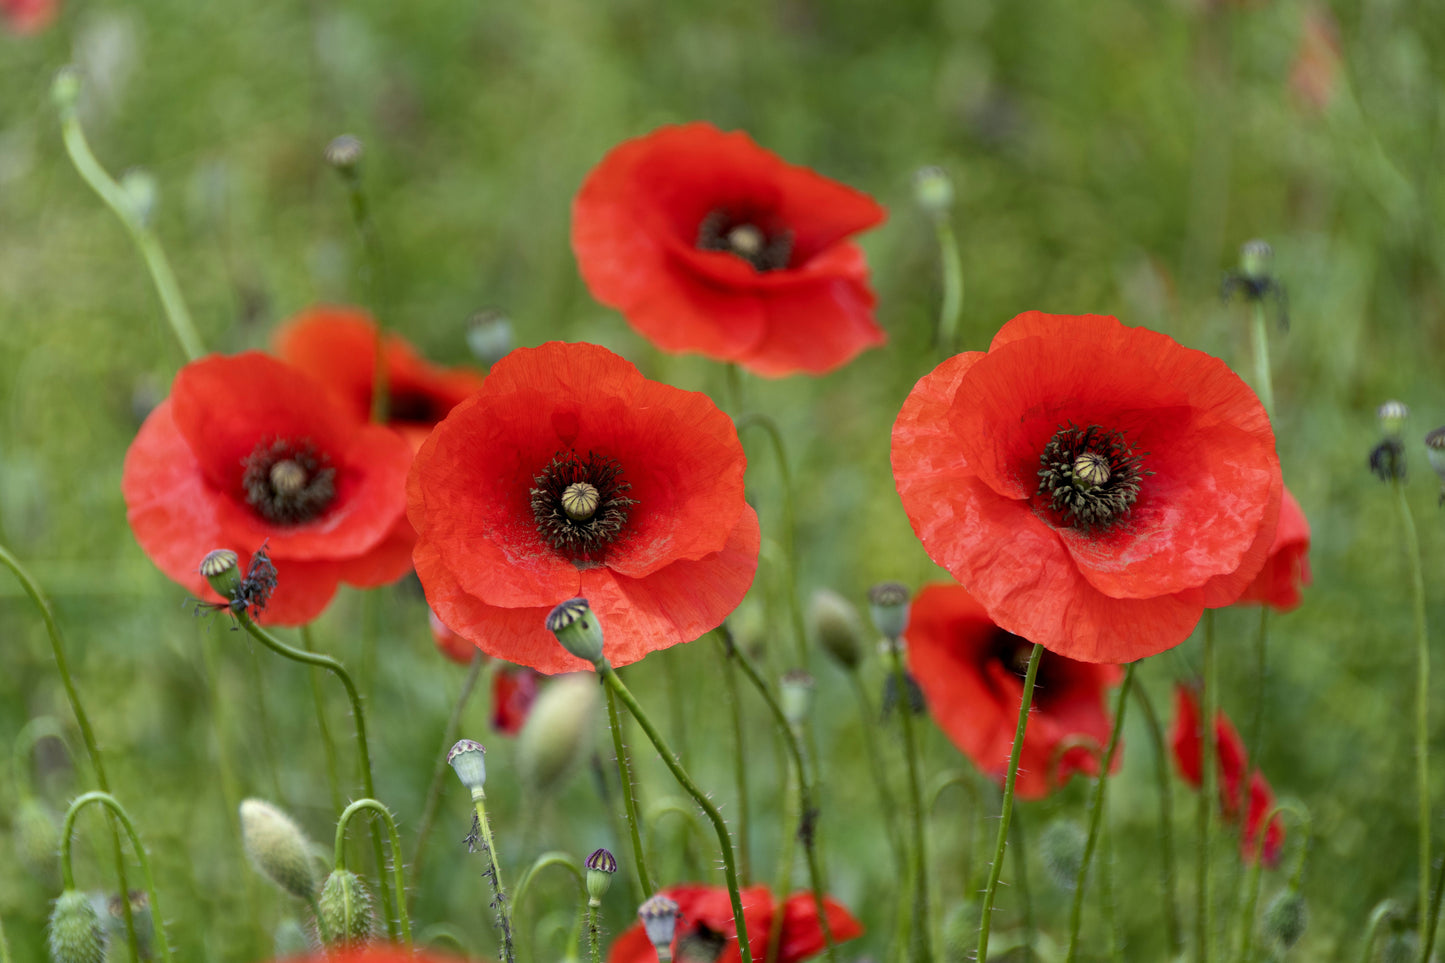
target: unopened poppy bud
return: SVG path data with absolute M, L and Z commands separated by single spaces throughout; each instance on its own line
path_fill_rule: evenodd
M 206 554 L 200 563 L 199 572 L 205 577 L 212 588 L 223 598 L 232 599 L 239 588 L 242 580 L 237 553 L 229 549 L 216 549 Z
M 1265 910 L 1262 922 L 1262 930 L 1265 936 L 1285 950 L 1292 948 L 1302 936 L 1308 924 L 1308 910 L 1305 900 L 1298 890 L 1292 886 L 1274 897 Z
M 326 163 L 340 171 L 344 172 L 353 170 L 360 162 L 364 153 L 364 147 L 359 138 L 349 134 L 343 134 L 329 142 L 323 153 Z
M 313 940 L 309 937 L 301 923 L 293 917 L 287 917 L 278 924 L 273 934 L 273 955 L 279 959 L 285 959 L 311 952 L 315 948 Z
M 13 821 L 14 844 L 15 852 L 22 866 L 39 879 L 52 885 L 58 882 L 58 854 L 60 847 L 60 829 L 53 814 L 41 803 L 32 797 L 25 796 L 18 802 Z
M 339 869 L 332 872 L 323 885 L 318 904 L 322 932 L 329 935 L 330 945 L 346 946 L 367 943 L 374 937 L 375 927 L 371 898 L 360 878 L 349 870 Z
M 474 315 L 469 319 L 466 337 L 467 345 L 473 356 L 479 361 L 489 366 L 494 364 L 511 351 L 514 343 L 512 323 L 508 317 L 495 310 L 485 310 Z
M 447 762 L 454 770 L 462 784 L 475 796 L 483 792 L 486 778 L 485 759 L 485 749 L 481 743 L 468 739 L 461 739 L 447 753 Z
M 132 923 L 136 936 L 142 959 L 151 959 L 151 946 L 154 936 L 154 921 L 151 911 L 149 895 L 145 890 L 132 890 L 129 895 Z M 126 939 L 124 916 L 125 911 L 119 894 L 114 894 L 105 903 L 105 912 L 104 920 L 107 926 L 110 940 L 122 941 Z
M 1087 838 L 1084 829 L 1075 821 L 1064 818 L 1053 820 L 1043 831 L 1038 844 L 1042 862 L 1050 879 L 1062 890 L 1071 891 L 1075 889 L 1078 873 L 1082 864 Z
M 928 166 L 917 171 L 914 176 L 914 194 L 916 202 L 928 214 L 938 217 L 946 215 L 954 201 L 954 189 L 950 176 L 939 166 Z
M 909 610 L 909 590 L 899 582 L 882 582 L 869 589 L 868 595 L 871 616 L 876 628 L 889 640 L 896 640 L 902 635 L 907 626 Z
M 52 101 L 59 110 L 63 112 L 73 110 L 78 99 L 81 83 L 79 72 L 75 67 L 68 65 L 59 69 L 52 80 L 51 91 Z
M 644 901 L 639 908 L 638 916 L 643 924 L 646 935 L 654 947 L 661 963 L 666 963 L 672 959 L 671 944 L 674 937 L 679 908 L 679 903 L 658 893 Z
M 139 223 L 147 228 L 151 223 L 156 205 L 158 194 L 157 184 L 153 175 L 141 168 L 133 168 L 125 172 L 120 179 L 119 184 L 128 207 Z
M 810 674 L 802 670 L 793 670 L 784 674 L 781 680 L 781 707 L 784 715 L 790 725 L 796 727 L 803 724 L 810 711 L 814 679 Z
M 611 852 L 604 848 L 598 848 L 586 859 L 586 886 L 590 904 L 597 905 L 609 889 L 612 877 L 618 867 L 617 861 Z
M 1409 409 L 1404 403 L 1394 400 L 1390 400 L 1381 405 L 1376 412 L 1382 432 L 1388 437 L 1398 437 L 1402 432 L 1409 415 Z
M 596 664 L 603 657 L 603 631 L 586 598 L 574 598 L 561 603 L 551 611 L 546 620 L 546 628 L 556 636 L 560 644 L 572 655 Z
M 297 824 L 278 807 L 258 799 L 247 799 L 240 804 L 240 819 L 244 848 L 257 869 L 284 890 L 299 899 L 310 900 L 317 894 L 317 881 L 311 856 L 311 843 Z
M 542 797 L 548 797 L 558 789 L 586 748 L 595 729 L 595 715 L 599 689 L 595 677 L 588 674 L 574 674 L 559 678 L 543 688 L 533 704 L 519 735 L 515 757 L 521 776 L 527 785 L 538 790 Z
M 1241 276 L 1250 281 L 1259 281 L 1269 277 L 1273 254 L 1271 246 L 1263 240 L 1254 239 L 1244 243 L 1240 250 L 1239 272 Z
M 67 890 L 57 899 L 49 921 L 48 932 L 48 946 L 52 963 L 104 963 L 106 953 L 104 928 L 97 910 L 86 895 L 76 890 Z
M 861 622 L 856 609 L 847 599 L 831 589 L 817 589 L 811 597 L 809 615 L 815 637 L 825 652 L 846 669 L 853 670 L 860 664 L 864 653 Z

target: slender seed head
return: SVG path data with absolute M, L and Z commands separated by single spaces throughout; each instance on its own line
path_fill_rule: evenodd
M 558 605 L 549 614 L 546 620 L 546 628 L 555 635 L 561 645 L 570 653 L 578 658 L 597 664 L 603 657 L 604 645 L 602 625 L 585 598 L 572 598 Z
M 1269 278 L 1273 254 L 1271 246 L 1263 240 L 1255 239 L 1243 243 L 1240 250 L 1239 272 L 1241 276 L 1248 280 L 1257 282 Z
M 447 762 L 453 768 L 459 779 L 466 788 L 474 793 L 484 789 L 486 777 L 485 760 L 485 750 L 481 743 L 468 739 L 461 739 L 447 753 Z
M 954 186 L 946 171 L 939 166 L 927 166 L 917 171 L 914 176 L 914 195 L 916 203 L 927 213 L 936 217 L 946 216 L 954 202 Z
M 1075 487 L 1086 491 L 1103 485 L 1111 479 L 1112 473 L 1108 459 L 1098 452 L 1087 451 L 1080 454 L 1075 460 L 1073 467 L 1073 483 Z
M 330 934 L 332 946 L 350 946 L 372 942 L 376 929 L 371 897 L 362 881 L 356 874 L 344 869 L 332 871 L 323 886 L 318 902 L 323 932 Z
M 291 895 L 302 900 L 309 900 L 317 894 L 318 884 L 311 855 L 311 843 L 299 826 L 278 807 L 259 799 L 247 799 L 240 804 L 240 819 L 244 848 L 258 871 Z
M 897 582 L 882 582 L 869 589 L 868 595 L 871 616 L 876 628 L 889 640 L 894 641 L 901 637 L 908 624 L 910 592 L 905 586 Z
M 242 581 L 237 553 L 229 549 L 215 549 L 204 556 L 199 567 L 200 572 L 216 592 L 225 599 L 233 598 Z
M 639 908 L 638 916 L 643 924 L 647 937 L 659 954 L 659 959 L 670 959 L 670 949 L 674 936 L 680 906 L 668 897 L 658 894 L 644 901 Z
M 613 875 L 618 869 L 617 861 L 611 852 L 604 848 L 598 848 L 586 859 L 586 887 L 590 901 L 600 901 L 609 889 Z
M 549 464 L 534 476 L 529 498 L 539 537 L 554 549 L 581 566 L 604 560 L 608 547 L 624 536 L 631 509 L 638 501 L 625 496 L 632 486 L 624 480 L 622 466 L 615 460 L 590 452 L 585 459 L 578 458 L 575 452 L 565 451 L 555 455 Z
M 48 946 L 52 963 L 104 963 L 106 955 L 105 932 L 99 914 L 89 898 L 78 890 L 66 890 L 57 900 L 49 920 L 48 933 Z
M 825 652 L 844 668 L 850 670 L 856 669 L 862 660 L 864 653 L 861 620 L 856 608 L 842 595 L 824 587 L 815 591 L 810 600 L 809 617 L 814 635 Z

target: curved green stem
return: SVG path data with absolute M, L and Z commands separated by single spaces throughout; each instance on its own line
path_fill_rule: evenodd
M 537 874 L 551 866 L 558 866 L 569 871 L 577 883 L 580 895 L 585 902 L 587 898 L 586 878 L 581 865 L 575 857 L 565 851 L 553 850 L 541 854 L 524 873 L 520 879 L 512 901 L 514 910 L 520 910 L 524 898 Z
M 1161 860 L 1160 891 L 1164 900 L 1166 935 L 1171 954 L 1176 955 L 1183 949 L 1183 936 L 1178 913 L 1177 880 L 1174 858 L 1173 831 L 1173 806 L 1168 757 L 1158 716 L 1144 686 L 1137 685 L 1131 690 L 1143 713 L 1155 757 L 1156 786 L 1159 800 L 1159 845 Z
M 153 917 L 157 922 L 153 928 L 160 957 L 163 963 L 170 963 L 172 958 L 164 926 L 164 915 L 160 906 L 148 855 L 127 812 L 110 793 L 102 791 L 93 791 L 82 795 L 72 802 L 66 814 L 62 833 L 61 864 L 65 890 L 75 889 L 71 854 L 76 817 L 82 809 L 93 803 L 106 807 L 121 823 L 130 839 L 133 851 L 141 867 Z M 129 903 L 128 891 L 123 889 L 120 902 Z
M 446 761 L 447 751 L 455 743 L 460 727 L 461 717 L 474 689 L 486 666 L 495 664 L 485 660 L 479 650 L 473 657 L 456 702 L 444 729 L 441 752 L 437 756 L 417 832 L 409 876 L 409 891 L 414 890 L 419 879 L 426 843 L 434 823 L 448 766 Z
M 92 153 L 78 119 L 76 106 L 79 90 L 79 77 L 75 69 L 67 67 L 57 74 L 52 86 L 52 93 L 59 114 L 63 139 L 68 153 L 78 173 L 121 221 L 144 259 L 163 306 L 169 324 L 187 358 L 192 361 L 201 357 L 205 352 L 164 251 L 152 231 L 143 224 L 123 190 L 108 174 Z
M 934 220 L 939 247 L 943 286 L 937 341 L 944 354 L 949 356 L 957 350 L 958 329 L 963 302 L 964 283 L 956 237 L 947 216 L 940 216 Z
M 985 962 L 988 958 L 988 941 L 994 901 L 1001 873 L 1012 813 L 1020 756 L 1026 734 L 1027 722 L 1043 647 L 1036 643 L 1033 647 L 1025 676 L 1015 737 L 1013 744 L 1004 788 L 1000 826 L 984 896 L 976 960 Z
M 753 963 L 738 881 L 735 856 L 725 821 L 716 806 L 706 794 L 696 786 L 643 709 L 605 658 L 595 664 L 610 692 L 615 692 L 649 738 L 674 777 L 704 811 L 714 826 L 724 863 L 726 879 L 735 920 L 742 963 Z
M 1430 663 L 1423 574 L 1418 536 L 1402 481 L 1397 478 L 1393 483 L 1410 570 L 1417 653 L 1416 685 L 1415 740 L 1418 807 L 1418 929 L 1423 947 L 1425 934 L 1429 928 L 1431 835 L 1428 763 L 1429 735 L 1429 677 Z
M 314 893 L 307 893 L 305 900 L 311 912 L 316 925 L 322 946 L 329 946 L 333 944 L 334 936 L 323 915 L 317 898 Z
M 403 943 L 409 949 L 413 942 L 410 918 L 406 907 L 403 862 L 400 841 L 394 816 L 386 806 L 375 799 L 368 798 L 354 801 L 343 811 L 338 821 L 335 837 L 334 856 L 334 867 L 339 870 L 345 868 L 345 836 L 347 827 L 353 816 L 364 810 L 375 813 L 384 824 L 388 832 L 392 858 L 393 880 L 397 898 Z M 385 889 L 384 864 L 378 867 L 380 889 Z
M 340 810 L 344 807 L 338 771 L 335 746 L 326 712 L 325 701 L 322 691 L 319 672 L 314 668 L 307 673 L 313 699 L 318 728 L 322 743 L 333 810 Z M 309 653 L 315 653 L 316 649 L 313 639 L 310 624 L 300 627 L 301 646 Z
M 1116 700 L 1113 726 L 1107 747 L 1100 763 L 1100 770 L 1090 803 L 1088 831 L 1084 850 L 1076 879 L 1070 916 L 1070 935 L 1066 963 L 1071 963 L 1076 957 L 1078 937 L 1082 915 L 1082 907 L 1088 871 L 1098 840 L 1110 771 L 1115 759 L 1122 730 L 1128 693 L 1133 683 L 1137 662 L 1128 663 Z
M 912 829 L 913 908 L 910 935 L 910 954 L 915 963 L 929 963 L 933 960 L 928 879 L 928 867 L 919 753 L 908 696 L 907 674 L 904 666 L 901 645 L 898 639 L 890 639 L 889 646 L 892 664 L 891 669 L 899 695 L 897 709 L 901 722 L 908 779 L 909 806 Z M 983 912 L 979 960 L 986 959 L 986 942 L 993 890 L 990 886 Z M 1001 831 L 999 857 L 993 878 L 1001 868 L 1002 849 L 1006 835 L 1008 818 L 1006 814 Z M 1011 796 L 1005 800 L 1005 813 L 1011 813 Z M 1025 689 L 1031 694 L 1031 682 Z
M 0 544 L 0 560 L 17 578 L 39 612 L 51 643 L 52 653 L 70 705 L 76 720 L 101 792 L 110 793 L 110 785 L 95 735 L 71 677 L 63 641 L 50 604 L 35 581 L 14 555 Z M 122 894 L 129 894 L 128 874 L 118 832 L 112 822 L 112 847 L 118 883 Z M 122 913 L 132 963 L 138 963 L 140 955 L 133 913 L 128 899 L 121 899 Z
M 612 688 L 605 686 L 605 691 L 609 722 L 633 850 L 635 875 L 644 897 L 655 892 L 655 886 L 647 864 L 641 837 L 641 824 L 632 776 L 630 759 L 624 743 L 621 722 Z
M 0 920 L 0 963 L 11 963 L 11 957 L 8 944 L 6 940 L 3 925 L 3 920 Z M 592 963 L 599 963 L 596 959 Z
M 494 898 L 492 905 L 495 910 L 497 924 L 501 932 L 502 952 L 505 963 L 515 963 L 512 922 L 493 837 L 485 808 L 485 790 L 479 787 L 473 789 L 471 794 L 487 862 L 486 874 L 493 888 Z
M 1376 905 L 1369 916 L 1363 940 L 1359 963 L 1372 963 L 1374 955 L 1374 945 L 1380 927 L 1387 919 L 1399 915 L 1400 911 L 1398 903 L 1393 899 L 1387 898 Z
M 1267 324 L 1262 300 L 1254 300 L 1253 305 L 1252 336 L 1257 392 L 1268 416 L 1273 420 L 1275 410 L 1270 361 Z

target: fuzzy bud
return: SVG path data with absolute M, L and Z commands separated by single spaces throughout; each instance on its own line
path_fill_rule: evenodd
M 375 934 L 375 922 L 372 909 L 372 900 L 362 881 L 356 874 L 344 869 L 339 869 L 332 872 L 325 881 L 318 902 L 322 932 L 329 934 L 331 945 L 347 946 L 368 943 Z
M 210 585 L 223 599 L 232 599 L 241 585 L 242 577 L 239 567 L 239 559 L 237 553 L 229 549 L 216 549 L 206 554 L 200 563 L 199 571 L 207 580 Z
M 297 899 L 309 900 L 317 894 L 317 881 L 311 856 L 311 843 L 297 824 L 278 807 L 258 799 L 247 799 L 240 804 L 240 818 L 244 848 L 258 871 Z
M 781 707 L 784 715 L 790 725 L 796 727 L 804 723 L 810 711 L 814 684 L 814 678 L 804 670 L 793 670 L 784 674 L 781 680 Z
M 890 640 L 896 640 L 901 637 L 907 626 L 909 611 L 909 590 L 899 582 L 882 582 L 869 589 L 868 596 L 871 616 L 877 630 Z
M 1262 921 L 1262 930 L 1265 936 L 1285 950 L 1292 948 L 1302 936 L 1308 924 L 1308 908 L 1303 896 L 1292 886 L 1274 897 L 1265 909 Z
M 1409 416 L 1409 408 L 1403 403 L 1393 399 L 1382 404 L 1377 410 L 1377 416 L 1382 432 L 1388 437 L 1399 437 Z
M 538 790 L 544 798 L 558 789 L 584 751 L 594 730 L 599 688 L 594 675 L 575 674 L 559 678 L 543 688 L 535 701 L 519 734 L 515 756 L 520 774 L 527 785 Z
M 1240 248 L 1239 274 L 1246 279 L 1252 281 L 1261 281 L 1269 276 L 1272 263 L 1273 252 L 1271 246 L 1263 240 L 1254 239 L 1244 243 Z
M 363 144 L 355 135 L 343 134 L 330 141 L 324 150 L 323 155 L 326 163 L 339 171 L 346 172 L 354 170 L 362 159 L 364 152 Z
M 485 759 L 485 748 L 478 742 L 463 738 L 453 745 L 447 755 L 447 763 L 453 768 L 462 784 L 471 791 L 474 797 L 483 792 L 486 778 Z
M 48 942 L 51 963 L 104 963 L 106 954 L 104 929 L 99 914 L 87 895 L 76 890 L 67 890 L 57 899 L 49 921 Z
M 603 658 L 603 632 L 600 622 L 590 608 L 588 601 L 584 598 L 574 598 L 557 605 L 546 618 L 546 628 L 556 636 L 560 644 L 572 655 L 595 664 Z
M 639 908 L 638 916 L 643 924 L 646 935 L 656 950 L 660 961 L 667 961 L 671 959 L 671 944 L 673 940 L 679 911 L 679 904 L 664 895 L 657 894 L 644 901 Z
M 914 176 L 914 192 L 915 200 L 926 213 L 936 217 L 946 216 L 954 201 L 954 188 L 951 179 L 943 168 L 936 166 L 927 166 L 917 171 Z
M 1078 823 L 1070 819 L 1060 818 L 1050 823 L 1041 834 L 1038 844 L 1042 862 L 1051 881 L 1063 891 L 1074 891 L 1086 844 L 1086 833 Z
M 58 887 L 58 855 L 60 847 L 60 830 L 54 815 L 41 803 L 32 797 L 25 796 L 19 800 L 13 819 L 14 850 L 22 866 L 40 880 L 52 891 Z
M 843 667 L 851 671 L 859 666 L 864 653 L 861 620 L 855 607 L 837 592 L 824 588 L 814 592 L 810 600 L 809 617 L 814 635 L 824 651 Z
M 611 852 L 604 848 L 598 848 L 586 859 L 586 887 L 590 903 L 597 905 L 609 889 L 613 875 L 618 869 L 617 861 Z

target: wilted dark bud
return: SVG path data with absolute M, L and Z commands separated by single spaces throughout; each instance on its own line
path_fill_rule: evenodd
M 45 884 L 51 892 L 58 887 L 58 856 L 60 845 L 60 829 L 52 812 L 34 798 L 26 796 L 21 798 L 14 813 L 13 826 L 15 852 L 22 866 Z
M 573 598 L 560 604 L 553 609 L 546 619 L 546 628 L 556 636 L 560 644 L 572 655 L 595 664 L 601 660 L 603 655 L 603 632 L 599 621 L 585 598 Z
M 234 597 L 241 584 L 242 574 L 239 569 L 239 561 L 237 553 L 229 549 L 216 549 L 206 554 L 200 563 L 199 571 L 207 580 L 214 591 L 222 597 L 229 600 Z
M 356 136 L 348 134 L 343 134 L 330 141 L 326 147 L 323 155 L 326 163 L 340 171 L 346 172 L 354 169 L 360 162 L 364 153 L 363 144 Z
M 467 345 L 473 356 L 479 361 L 489 366 L 495 363 L 511 351 L 514 343 L 512 323 L 508 317 L 495 310 L 486 310 L 473 315 L 469 321 L 466 336 Z
M 597 905 L 610 887 L 612 877 L 619 867 L 615 858 L 606 848 L 598 848 L 586 859 L 586 886 L 590 904 Z
M 926 711 L 926 702 L 921 689 L 910 672 L 905 671 L 903 676 L 904 684 L 904 699 L 908 710 L 914 715 L 920 715 Z M 881 714 L 886 719 L 900 702 L 897 673 L 889 672 L 884 678 L 881 705 Z
M 98 913 L 88 897 L 77 890 L 67 890 L 57 899 L 49 921 L 48 944 L 52 963 L 104 963 L 106 952 L 103 924 Z
M 311 856 L 311 843 L 297 824 L 284 812 L 270 803 L 257 799 L 247 799 L 240 804 L 240 818 L 244 848 L 257 869 L 284 890 L 299 899 L 309 900 L 317 894 L 317 881 Z
M 320 911 L 321 931 L 329 936 L 330 945 L 348 946 L 367 943 L 374 937 L 375 923 L 372 908 L 372 900 L 363 883 L 357 875 L 347 870 L 340 869 L 332 872 L 323 885 L 318 905 Z
M 463 738 L 453 745 L 447 755 L 447 762 L 454 770 L 462 784 L 471 792 L 474 798 L 484 790 L 486 777 L 485 760 L 485 748 L 478 742 Z
M 595 716 L 599 689 L 595 677 L 585 674 L 575 674 L 557 679 L 543 688 L 531 708 L 517 741 L 515 757 L 523 781 L 546 797 L 559 787 L 585 749 L 595 728 Z
M 1369 461 L 1371 471 L 1382 481 L 1403 481 L 1406 476 L 1406 462 L 1404 445 L 1398 437 L 1388 437 L 1372 450 Z
M 638 916 L 644 927 L 645 933 L 657 952 L 659 960 L 665 963 L 671 959 L 671 946 L 674 936 L 679 909 L 679 905 L 670 898 L 657 894 L 644 901 L 639 908 Z
M 1239 274 L 1247 280 L 1256 282 L 1269 278 L 1273 254 L 1270 244 L 1262 240 L 1254 239 L 1244 243 L 1240 250 Z
M 860 664 L 864 653 L 861 620 L 855 607 L 841 595 L 829 589 L 824 588 L 814 591 L 810 602 L 809 617 L 814 635 L 825 652 L 846 669 L 853 670 Z
M 954 189 L 950 176 L 939 166 L 928 166 L 917 171 L 914 176 L 914 190 L 915 200 L 926 213 L 936 217 L 946 216 L 954 201 Z
M 781 694 L 780 703 L 784 715 L 790 725 L 796 727 L 802 725 L 806 720 L 810 710 L 814 685 L 814 678 L 804 670 L 792 670 L 782 676 L 780 688 Z
M 1409 409 L 1404 403 L 1394 400 L 1390 400 L 1381 405 L 1377 410 L 1377 415 L 1381 430 L 1387 437 L 1399 437 L 1409 416 Z
M 1087 837 L 1083 828 L 1073 820 L 1061 818 L 1050 823 L 1040 836 L 1038 844 L 1042 862 L 1050 879 L 1062 890 L 1072 892 L 1075 888 L 1086 845 Z
M 1308 908 L 1302 895 L 1292 886 L 1274 897 L 1265 909 L 1262 922 L 1262 931 L 1266 937 L 1276 943 L 1283 949 L 1287 950 L 1293 947 L 1303 935 L 1308 923 Z
M 909 590 L 899 582 L 882 582 L 869 589 L 868 595 L 871 616 L 875 626 L 887 639 L 896 640 L 901 637 L 907 626 L 909 611 Z

